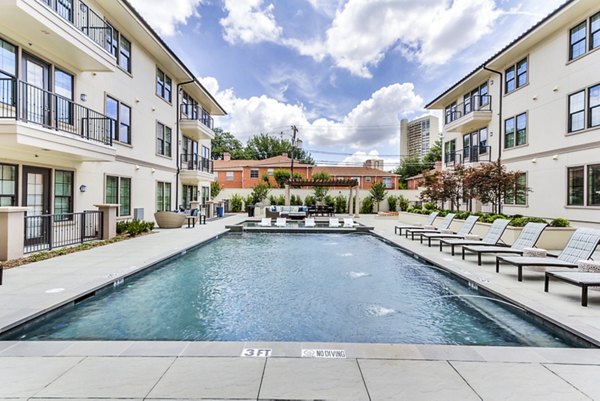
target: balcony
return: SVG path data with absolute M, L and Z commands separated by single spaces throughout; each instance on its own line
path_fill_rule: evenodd
M 116 123 L 113 119 L 58 95 L 13 78 L 0 78 L 0 142 L 4 147 L 20 151 L 37 152 L 41 150 L 58 152 L 59 156 L 81 161 L 115 161 L 115 151 L 112 147 L 112 138 Z
M 180 129 L 185 135 L 195 140 L 210 140 L 214 139 L 214 134 L 213 130 L 214 124 L 214 120 L 207 111 L 196 105 L 182 104 L 180 110 Z
M 492 98 L 488 95 L 471 97 L 471 101 L 462 103 L 446 109 L 445 116 L 445 125 L 444 130 L 447 132 L 452 132 L 467 133 L 486 125 L 492 120 L 491 104 Z
M 455 167 L 456 165 L 460 165 L 478 163 L 487 163 L 491 162 L 491 146 L 471 146 L 455 152 L 451 153 L 446 153 L 444 158 L 445 166 L 448 167 Z
M 213 173 L 213 161 L 207 158 L 201 157 L 197 154 L 182 154 L 180 157 L 180 173 L 182 182 L 194 185 L 198 184 L 199 181 L 214 181 L 215 177 Z
M 81 71 L 115 71 L 116 59 L 107 49 L 112 40 L 112 27 L 105 22 L 103 18 L 92 10 L 82 0 L 6 0 L 0 3 L 0 12 L 3 28 L 3 34 L 42 52 L 54 61 L 73 66 Z

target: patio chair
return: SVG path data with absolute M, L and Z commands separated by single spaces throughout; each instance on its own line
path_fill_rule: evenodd
M 477 254 L 478 265 L 481 266 L 481 255 L 485 253 L 509 253 L 522 255 L 525 248 L 533 248 L 547 225 L 546 223 L 537 223 L 529 222 L 523 229 L 521 233 L 514 243 L 509 247 L 505 246 L 487 245 L 466 245 L 462 247 L 462 259 L 464 260 L 466 251 Z
M 424 225 L 399 225 L 395 226 L 395 234 L 400 235 L 402 235 L 402 230 L 415 229 L 421 228 L 432 227 L 433 223 L 437 216 L 438 216 L 439 212 L 433 212 L 431 213 L 430 213 L 426 222 Z
M 263 218 L 262 217 L 261 222 L 258 223 L 258 226 L 269 227 L 270 227 L 272 223 L 272 219 L 267 217 L 268 218 Z
M 337 228 L 341 226 L 340 225 L 339 218 L 329 218 L 329 227 L 333 228 Z
M 355 224 L 352 218 L 344 218 L 343 221 L 343 227 L 348 228 L 352 228 L 356 225 Z
M 442 232 L 428 233 L 423 233 L 421 236 L 421 244 L 426 237 L 428 241 L 428 246 L 431 247 L 431 241 L 436 239 L 439 240 L 446 238 L 464 239 L 466 235 L 470 234 L 470 233 L 475 225 L 480 216 L 469 216 L 464 222 L 462 227 L 457 233 L 451 232 L 446 233 Z
M 405 237 L 408 238 L 408 234 L 411 233 L 411 240 L 415 240 L 415 235 L 421 235 L 427 233 L 438 233 L 444 230 L 448 230 L 451 224 L 454 219 L 455 215 L 454 213 L 448 213 L 445 217 L 441 224 L 439 228 L 434 227 L 430 228 L 425 228 L 409 229 L 405 231 Z
M 549 284 L 550 278 L 557 279 L 566 283 L 578 286 L 581 288 L 581 305 L 585 307 L 588 305 L 588 287 L 600 287 L 600 273 L 596 271 L 545 271 L 545 278 L 544 291 L 549 292 Z
M 556 258 L 544 257 L 514 257 L 496 256 L 496 272 L 499 273 L 500 261 L 517 266 L 518 270 L 518 281 L 522 281 L 522 274 L 523 266 L 555 267 L 578 268 L 577 262 L 580 260 L 588 260 L 594 252 L 600 241 L 600 230 L 587 228 L 579 228 L 573 234 L 566 246 Z
M 280 227 L 286 227 L 286 218 L 282 218 L 280 217 L 276 219 L 276 221 L 275 226 Z
M 492 224 L 490 228 L 484 237 L 480 240 L 454 239 L 440 239 L 440 251 L 442 251 L 444 245 L 451 245 L 451 253 L 454 257 L 456 246 L 475 245 L 483 245 L 487 244 L 492 245 L 497 245 L 500 240 L 510 221 L 506 219 L 496 219 Z
M 316 223 L 314 218 L 306 218 L 305 223 L 304 222 L 305 227 L 316 227 Z

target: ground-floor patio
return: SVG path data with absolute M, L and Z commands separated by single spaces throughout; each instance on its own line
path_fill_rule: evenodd
M 232 342 L 94 342 L 60 341 L 50 342 L 0 341 L 0 399 L 99 399 L 322 400 L 579 400 L 600 399 L 600 349 L 585 349 L 389 344 L 250 343 Z M 246 216 L 236 215 L 190 229 L 163 230 L 151 235 L 8 270 L 0 287 L 0 328 L 4 329 L 50 310 L 56 305 L 75 300 L 84 292 L 103 286 L 224 232 L 225 226 L 244 220 Z M 600 292 L 591 292 L 589 308 L 580 307 L 578 288 L 558 282 L 553 283 L 549 294 L 543 292 L 543 273 L 526 271 L 523 283 L 516 282 L 516 272 L 507 268 L 496 275 L 492 257 L 484 258 L 483 266 L 419 244 L 394 234 L 395 220 L 361 216 L 361 223 L 374 227 L 376 233 L 447 269 L 492 293 L 507 297 L 559 325 L 571 327 L 590 340 L 600 344 Z

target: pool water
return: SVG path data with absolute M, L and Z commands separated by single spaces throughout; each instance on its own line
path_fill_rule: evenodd
M 149 272 L 127 280 L 121 285 L 87 300 L 13 338 L 25 340 L 163 340 L 244 341 L 284 341 L 459 344 L 548 346 L 555 347 L 574 345 L 550 329 L 521 318 L 513 307 L 488 299 L 437 269 L 422 263 L 369 234 L 311 234 L 245 233 L 237 235 L 227 235 L 165 263 Z

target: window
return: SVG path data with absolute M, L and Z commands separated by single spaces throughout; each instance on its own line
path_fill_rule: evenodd
M 517 178 L 515 189 L 507 192 L 504 197 L 505 204 L 510 205 L 527 205 L 527 177 L 526 173 L 521 173 Z
M 392 182 L 392 177 L 382 177 L 382 182 L 385 187 L 389 189 L 393 187 Z
M 575 167 L 571 168 L 568 168 L 567 173 L 568 176 L 567 181 L 567 204 L 570 205 L 580 206 L 584 206 L 584 167 Z
M 251 169 L 250 172 L 250 178 L 259 178 L 259 170 L 257 169 Z
M 600 12 L 590 18 L 590 49 L 594 49 L 600 46 Z
M 0 103 L 12 105 L 15 103 L 14 95 L 14 83 L 9 79 L 16 76 L 16 47 L 5 41 L 0 38 Z
M 271 176 L 274 174 L 274 170 L 272 169 L 267 169 L 267 173 L 270 177 Z
M 112 130 L 113 140 L 128 144 L 131 144 L 131 108 L 123 103 L 109 96 L 106 97 L 105 114 L 114 120 L 112 124 Z
M 567 205 L 572 206 L 600 206 L 600 164 L 571 167 L 567 169 Z
M 74 79 L 72 75 L 59 69 L 55 69 L 54 80 L 54 92 L 59 96 L 56 100 L 57 116 L 58 122 L 73 125 L 73 83 Z
M 512 66 L 505 70 L 505 93 L 509 93 L 527 84 L 528 80 L 528 62 L 527 58 L 523 58 L 525 59 L 520 60 L 516 65 Z
M 112 29 L 112 32 L 109 32 L 106 37 L 106 48 L 117 60 L 117 64 L 124 70 L 131 73 L 131 42 L 122 35 L 113 27 L 109 25 Z
M 505 120 L 505 131 L 504 144 L 505 148 L 509 148 L 517 146 L 525 145 L 527 142 L 527 113 L 523 113 L 515 117 Z
M 366 176 L 365 178 L 365 182 L 371 182 L 371 177 L 370 176 Z
M 157 182 L 156 193 L 156 211 L 169 211 L 171 208 L 171 183 L 163 182 Z
M 159 69 L 157 69 L 156 88 L 156 94 L 164 99 L 170 103 L 171 103 L 172 99 L 172 81 L 170 77 L 169 77 L 163 72 Z
M 181 116 L 185 118 L 194 120 L 198 120 L 198 103 L 188 94 L 184 91 L 182 95 Z
M 74 173 L 71 171 L 66 171 L 56 170 L 55 173 L 54 198 L 54 214 L 57 215 L 56 221 L 71 220 L 71 216 L 65 215 L 67 214 L 73 213 L 73 179 Z
M 114 176 L 106 176 L 105 197 L 105 202 L 109 204 L 120 204 L 118 212 L 118 216 L 127 216 L 131 214 L 131 179 L 129 178 Z
M 487 82 L 483 84 L 480 87 L 479 93 L 481 101 L 480 102 L 481 106 L 483 106 L 489 104 L 490 100 L 488 89 L 488 84 Z
M 573 94 L 569 96 L 569 124 L 568 131 L 572 132 L 584 129 L 585 127 L 584 109 L 585 107 L 585 91 L 580 91 L 580 92 Z
M 454 139 L 452 140 L 444 143 L 445 154 L 445 158 L 444 158 L 446 163 L 451 163 L 455 161 L 456 145 L 456 140 Z
M 586 52 L 586 23 L 585 21 L 570 30 L 570 45 L 569 60 L 572 60 L 582 55 Z
M 596 85 L 596 86 L 589 88 L 588 93 L 588 127 L 593 127 L 600 126 L 600 85 Z
M 202 204 L 205 205 L 210 199 L 210 187 L 204 186 L 202 188 Z
M 191 202 L 193 201 L 197 201 L 198 199 L 198 188 L 197 186 L 187 185 L 183 185 L 182 198 L 182 202 L 185 209 L 190 209 L 191 207 Z
M 0 207 L 9 206 L 15 206 L 16 204 L 17 170 L 17 166 L 13 165 L 4 164 L 0 164 Z
M 488 152 L 487 143 L 487 128 L 483 128 L 479 130 L 479 152 L 480 154 L 484 154 Z
M 234 172 L 230 171 L 226 172 L 226 180 L 229 181 L 233 181 L 234 177 Z
M 458 118 L 457 113 L 457 107 L 456 102 L 452 103 L 452 104 L 445 108 L 445 124 L 447 124 L 457 119 Z
M 156 145 L 157 151 L 156 149 L 157 154 L 169 157 L 171 157 L 171 152 L 172 132 L 170 128 L 160 123 L 157 123 L 156 134 Z

